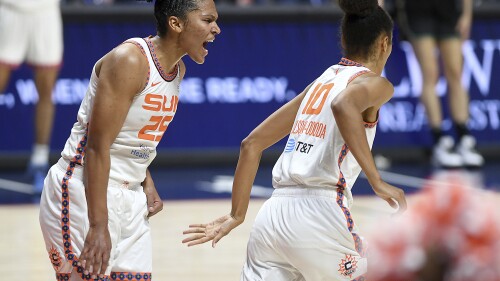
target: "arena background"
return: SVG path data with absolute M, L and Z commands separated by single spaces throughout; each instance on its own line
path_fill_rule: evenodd
M 255 6 L 242 8 L 229 5 L 219 5 L 219 23 L 223 33 L 208 47 L 209 54 L 204 65 L 197 66 L 186 56 L 187 73 L 181 87 L 181 101 L 175 118 L 158 147 L 157 165 L 233 163 L 237 156 L 240 141 L 260 122 L 272 112 L 297 94 L 329 66 L 336 63 L 341 56 L 338 35 L 338 24 L 341 14 L 337 6 Z M 65 50 L 63 67 L 54 92 L 54 99 L 57 105 L 56 117 L 52 140 L 52 161 L 57 158 L 75 120 L 80 101 L 85 92 L 93 64 L 110 49 L 133 36 L 143 37 L 155 34 L 151 4 L 100 6 L 63 5 Z M 471 129 L 478 141 L 478 148 L 489 159 L 499 158 L 500 96 L 500 10 L 496 4 L 476 6 L 471 38 L 464 44 L 465 66 L 462 79 L 470 94 Z M 393 51 L 384 73 L 395 85 L 395 97 L 382 108 L 374 150 L 396 161 L 412 161 L 425 159 L 430 140 L 423 107 L 418 102 L 420 79 L 419 69 L 409 43 L 400 40 L 399 33 L 396 28 Z M 33 138 L 33 108 L 38 98 L 28 65 L 15 72 L 5 94 L 0 97 L 0 131 L 6 132 L 0 143 L 0 166 L 18 168 L 26 164 Z M 283 142 L 267 151 L 263 161 L 272 162 L 280 152 Z M 438 86 L 440 96 L 445 95 L 446 85 L 443 77 Z M 451 125 L 448 118 L 445 129 Z

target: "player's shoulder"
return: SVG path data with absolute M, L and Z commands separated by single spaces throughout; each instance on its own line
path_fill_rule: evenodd
M 133 72 L 146 70 L 146 72 L 149 67 L 149 63 L 142 50 L 133 44 L 120 44 L 110 51 L 103 59 L 103 63 L 109 63 L 116 66 Z
M 357 77 L 352 80 L 350 84 L 361 84 L 376 87 L 390 88 L 393 89 L 393 84 L 385 77 L 379 75 L 371 71 L 364 71 L 366 72 L 361 72 Z

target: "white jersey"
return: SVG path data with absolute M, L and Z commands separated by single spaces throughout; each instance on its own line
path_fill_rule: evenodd
M 365 67 L 352 61 L 343 58 L 339 63 L 328 68 L 314 83 L 306 94 L 297 113 L 292 130 L 290 134 L 284 151 L 275 165 L 272 172 L 274 188 L 293 187 L 335 189 L 342 187 L 350 205 L 352 201 L 351 189 L 360 172 L 361 168 L 350 151 L 340 132 L 330 106 L 333 99 L 342 92 L 355 77 L 371 71 Z M 374 123 L 364 124 L 370 149 L 374 140 L 376 129 L 376 122 Z
M 126 41 L 126 43 L 133 43 L 139 47 L 149 62 L 149 77 L 144 89 L 135 96 L 123 125 L 116 138 L 110 148 L 111 165 L 109 178 L 110 184 L 129 185 L 138 185 L 146 178 L 146 170 L 156 155 L 156 148 L 163 135 L 173 118 L 177 109 L 180 80 L 180 68 L 178 63 L 172 73 L 164 73 L 157 58 L 152 42 L 147 38 L 133 38 Z M 84 153 L 87 135 L 87 130 L 91 115 L 98 81 L 94 65 L 89 86 L 78 113 L 77 120 L 73 127 L 69 138 L 62 153 L 62 157 L 70 161 L 76 157 L 78 163 L 84 165 Z

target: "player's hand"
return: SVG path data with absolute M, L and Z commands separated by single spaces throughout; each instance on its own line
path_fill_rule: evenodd
M 392 208 L 397 209 L 397 213 L 403 213 L 407 208 L 407 204 L 404 192 L 403 190 L 387 183 L 381 180 L 380 182 L 372 186 L 374 191 L 376 195 L 386 201 Z
M 163 202 L 160 197 L 153 182 L 151 180 L 148 184 L 144 184 L 143 189 L 145 193 L 147 198 L 147 202 L 148 210 L 149 212 L 148 217 L 150 217 L 156 214 L 162 210 L 163 208 Z
M 80 256 L 80 264 L 84 269 L 84 274 L 90 274 L 94 280 L 98 276 L 103 277 L 109 264 L 109 261 L 111 249 L 112 246 L 109 231 L 107 225 L 103 226 L 90 227 L 89 231 L 85 239 L 84 247 Z
M 221 238 L 225 236 L 233 229 L 242 223 L 242 221 L 236 219 L 228 214 L 213 221 L 213 222 L 206 224 L 195 224 L 189 225 L 189 229 L 182 231 L 184 235 L 190 234 L 192 235 L 182 241 L 182 243 L 188 243 L 187 246 L 192 246 L 205 243 L 205 242 L 212 241 L 212 247 L 215 247 L 218 242 Z

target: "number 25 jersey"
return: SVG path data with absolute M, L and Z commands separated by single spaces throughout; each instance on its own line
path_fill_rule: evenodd
M 163 135 L 173 118 L 177 109 L 179 89 L 181 79 L 180 75 L 179 64 L 176 65 L 172 73 L 165 73 L 160 64 L 155 52 L 153 42 L 148 38 L 134 38 L 127 40 L 124 44 L 134 44 L 139 48 L 149 63 L 149 69 L 147 83 L 142 91 L 135 96 L 129 110 L 123 125 L 110 148 L 111 165 L 109 178 L 110 184 L 138 185 L 146 178 L 146 170 L 156 155 L 156 148 Z M 62 157 L 70 161 L 74 158 L 75 154 L 82 154 L 78 164 L 84 165 L 84 154 L 88 124 L 93 122 L 91 118 L 98 80 L 94 65 L 88 89 L 79 110 L 76 122 L 73 127 L 69 138 L 62 153 Z M 99 120 L 99 122 L 106 122 L 106 120 Z

